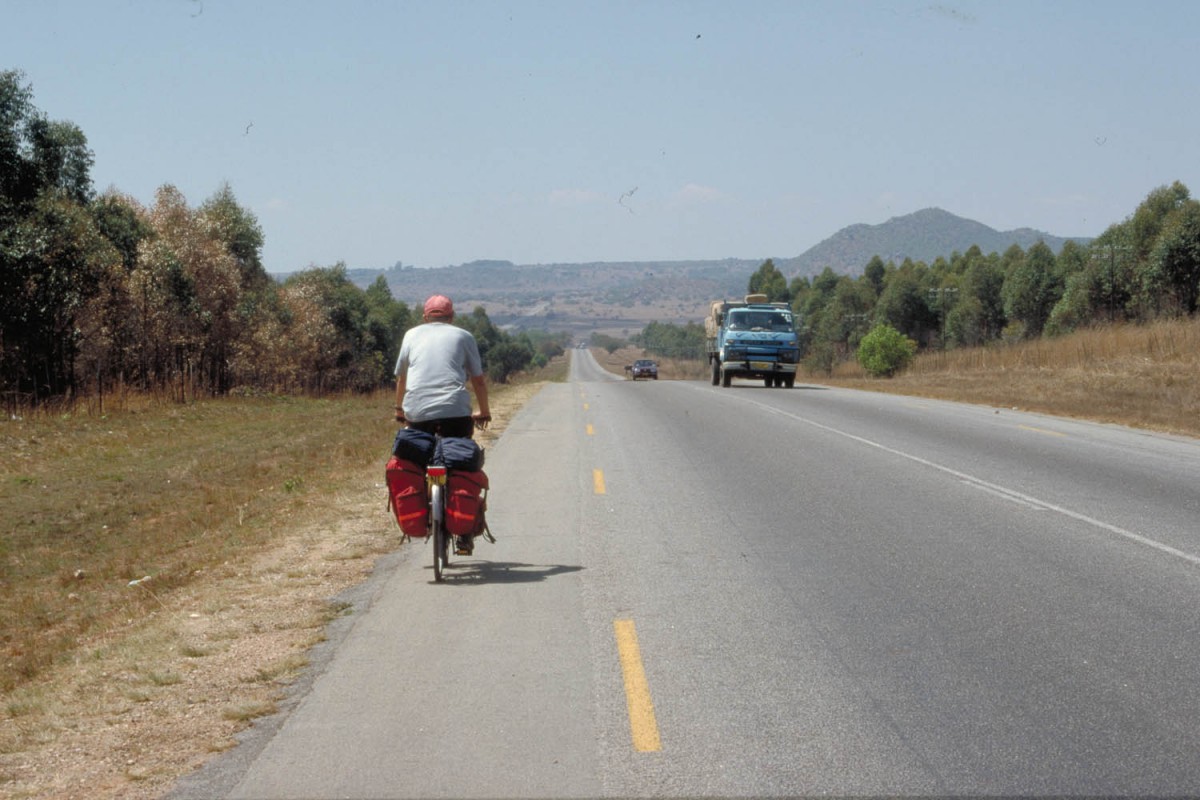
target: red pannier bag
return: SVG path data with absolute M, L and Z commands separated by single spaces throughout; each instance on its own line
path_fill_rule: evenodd
M 395 516 L 403 533 L 411 537 L 423 537 L 427 535 L 428 502 L 427 498 L 425 470 L 416 463 L 393 456 L 387 463 L 385 473 L 389 496 L 389 505 Z
M 485 526 L 486 496 L 489 484 L 487 476 L 483 471 L 471 471 L 451 470 L 448 475 L 446 490 L 446 529 L 449 534 L 456 536 L 473 536 L 483 532 Z

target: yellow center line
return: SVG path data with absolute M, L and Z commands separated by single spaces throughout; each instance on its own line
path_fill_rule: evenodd
M 588 411 L 590 407 L 590 403 L 584 403 L 583 405 L 583 409 L 584 411 Z
M 1060 437 L 1066 437 L 1068 434 L 1025 425 L 1017 425 L 1019 429 L 1051 436 Z
M 592 424 L 588 423 L 586 426 L 586 431 L 587 435 L 594 435 L 594 429 Z
M 661 743 L 648 684 L 640 653 L 634 622 L 630 620 L 614 620 L 614 626 L 619 658 L 623 675 L 632 739 L 635 750 L 642 752 L 657 752 L 661 750 Z
M 602 470 L 598 469 L 594 469 L 593 472 L 594 486 L 595 494 L 600 495 L 606 494 L 606 490 L 604 476 Z

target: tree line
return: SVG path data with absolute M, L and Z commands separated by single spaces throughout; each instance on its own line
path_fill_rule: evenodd
M 1088 244 L 1068 240 L 1057 254 L 1042 241 L 1025 250 L 1015 244 L 1002 253 L 983 254 L 977 245 L 927 263 L 908 259 L 899 264 L 874 256 L 857 277 L 836 274 L 829 266 L 816 276 L 787 279 L 768 258 L 748 280 L 748 292 L 765 294 L 771 302 L 789 302 L 796 315 L 807 367 L 814 372 L 831 372 L 839 362 L 854 358 L 864 337 L 879 325 L 894 329 L 922 349 L 964 347 L 1058 335 L 1089 326 L 1195 315 L 1200 301 L 1200 205 L 1181 182 L 1154 189 L 1127 219 L 1112 225 Z M 680 357 L 703 352 L 703 329 L 698 325 L 679 326 L 655 322 L 633 337 L 636 343 L 659 355 Z
M 977 246 L 936 259 L 932 264 L 907 259 L 899 265 L 874 256 L 857 278 L 837 275 L 828 269 L 810 280 L 799 277 L 786 286 L 786 296 L 799 316 L 810 369 L 827 371 L 856 350 L 863 336 L 876 325 L 889 325 L 924 348 L 952 348 L 1059 335 L 1084 327 L 1121 322 L 1145 322 L 1163 317 L 1195 315 L 1200 294 L 1200 206 L 1181 182 L 1154 189 L 1126 220 L 1112 225 L 1088 245 L 1068 240 L 1057 255 L 1042 241 L 1026 250 L 1015 244 L 1002 253 L 983 254 Z M 778 281 L 764 263 L 759 281 L 778 291 Z
M 242 391 L 322 393 L 371 390 L 389 383 L 403 333 L 421 321 L 420 309 L 394 299 L 383 276 L 365 290 L 348 280 L 344 264 L 306 269 L 278 282 L 267 273 L 262 262 L 263 232 L 254 214 L 239 204 L 228 184 L 194 208 L 173 185 L 162 186 L 149 207 L 113 189 L 96 194 L 89 176 L 94 157 L 80 128 L 71 122 L 49 120 L 33 104 L 32 91 L 18 71 L 0 72 L 0 389 L 9 408 L 42 404 L 55 399 L 103 395 L 118 388 L 170 394 L 180 399 Z M 515 371 L 542 364 L 564 350 L 570 336 L 535 333 L 512 335 L 494 326 L 481 306 L 455 320 L 477 337 L 489 377 L 502 383 Z

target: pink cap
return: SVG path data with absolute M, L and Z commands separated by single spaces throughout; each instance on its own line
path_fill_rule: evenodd
M 452 302 L 449 298 L 443 295 L 433 295 L 426 300 L 424 307 L 424 315 L 432 317 L 452 317 L 454 313 Z

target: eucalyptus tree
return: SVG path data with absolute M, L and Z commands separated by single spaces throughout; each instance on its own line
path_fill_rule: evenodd
M 864 268 L 863 275 L 864 279 L 870 284 L 877 297 L 882 291 L 887 269 L 882 259 L 879 255 L 874 255 Z
M 264 242 L 264 235 L 256 216 L 238 202 L 230 185 L 226 182 L 199 207 L 200 216 L 215 230 L 217 237 L 236 261 L 241 278 L 241 284 L 244 290 L 260 290 L 270 279 L 262 263 L 261 252 Z
M 41 195 L 26 215 L 7 231 L 3 270 L 8 280 L 3 325 L 6 388 L 27 394 L 35 402 L 78 390 L 74 365 L 80 344 L 78 319 L 110 268 L 119 263 L 119 255 L 97 229 L 86 208 L 54 192 Z
M 0 388 L 37 401 L 76 390 L 75 361 L 80 340 L 76 320 L 116 255 L 98 229 L 86 206 L 92 194 L 90 174 L 93 157 L 83 133 L 74 123 L 49 120 L 33 106 L 33 94 L 20 71 L 0 71 Z
M 419 323 L 406 303 L 394 299 L 385 276 L 380 274 L 365 291 L 367 314 L 365 324 L 369 350 L 380 354 L 380 382 L 385 385 L 394 381 L 394 368 L 403 336 L 410 327 Z
M 1053 308 L 1062 295 L 1063 285 L 1061 276 L 1058 272 L 1054 252 L 1040 239 L 1006 277 L 1002 291 L 1005 305 L 1005 311 L 1010 320 L 1022 323 L 1025 337 L 1032 338 L 1040 336 Z
M 774 264 L 773 259 L 767 259 L 750 277 L 748 283 L 748 292 L 752 294 L 766 294 L 768 302 L 790 302 L 790 294 L 787 280 Z
M 931 333 L 939 327 L 938 312 L 930 301 L 928 290 L 933 287 L 929 281 L 929 270 L 925 264 L 907 259 L 898 268 L 888 273 L 874 313 L 875 324 L 887 323 L 906 336 L 920 342 L 927 342 Z
M 1148 256 L 1147 263 L 1142 276 L 1142 289 L 1145 294 L 1161 298 L 1160 306 L 1165 312 L 1191 315 L 1196 312 L 1200 298 L 1200 202 L 1189 199 L 1170 213 L 1164 221 L 1161 232 Z

